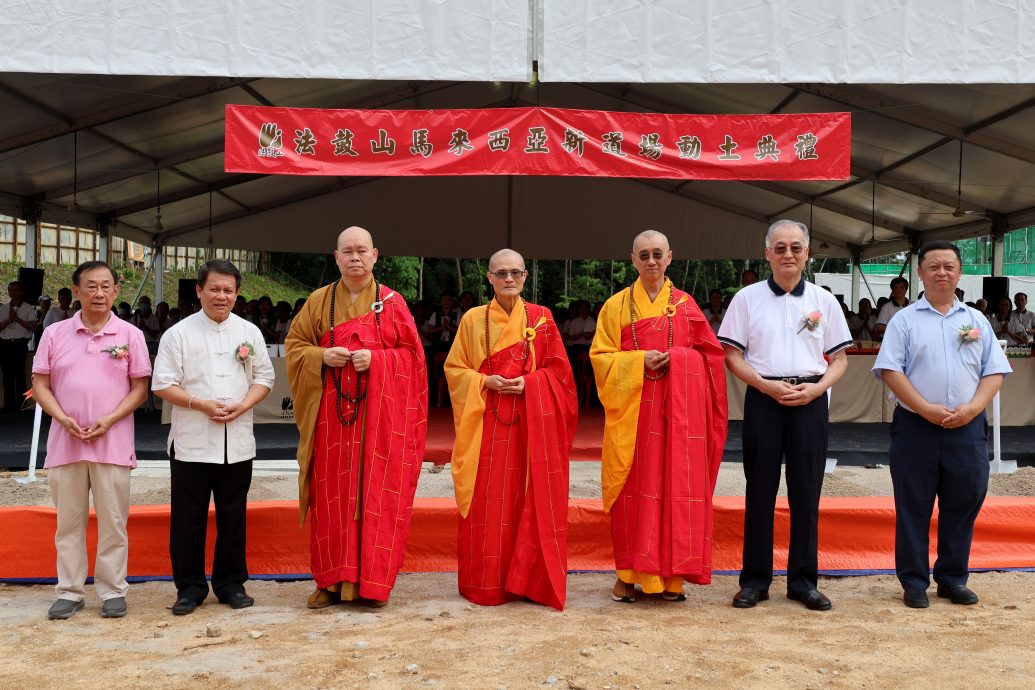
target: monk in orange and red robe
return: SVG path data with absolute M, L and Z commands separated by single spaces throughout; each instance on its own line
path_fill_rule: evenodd
M 338 602 L 359 599 L 372 606 L 382 606 L 388 599 L 403 559 L 426 438 L 427 410 L 427 381 L 423 349 L 414 321 L 402 296 L 373 279 L 372 270 L 378 255 L 369 232 L 353 226 L 340 233 L 334 255 L 342 279 L 313 293 L 293 321 L 285 342 L 288 375 L 300 438 L 298 450 L 300 515 L 311 517 L 311 565 L 316 588 L 306 603 L 311 608 L 322 608 Z
M 451 465 L 459 514 L 458 555 L 458 585 L 461 596 L 479 605 L 499 605 L 522 597 L 562 610 L 566 599 L 568 460 L 577 420 L 577 398 L 569 361 L 558 329 L 548 308 L 524 302 L 519 296 L 527 275 L 521 254 L 505 248 L 490 257 L 488 277 L 496 295 L 489 305 L 472 308 L 464 314 L 444 367 L 453 408 L 456 436 Z
M 612 599 L 624 602 L 635 602 L 638 584 L 644 594 L 660 594 L 668 601 L 684 601 L 683 582 L 710 584 L 712 541 L 712 497 L 727 433 L 727 407 L 723 349 L 693 298 L 674 287 L 664 274 L 672 256 L 666 236 L 647 230 L 636 237 L 631 258 L 640 276 L 631 287 L 613 296 L 603 305 L 590 351 L 599 397 L 605 409 L 605 428 L 602 452 L 602 490 L 605 511 L 609 513 L 617 574 Z

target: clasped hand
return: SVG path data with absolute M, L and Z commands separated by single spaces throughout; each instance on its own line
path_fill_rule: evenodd
M 807 404 L 824 393 L 825 389 L 815 383 L 805 383 L 792 385 L 784 381 L 775 380 L 766 382 L 766 388 L 765 393 L 782 405 L 789 406 L 802 406 Z
M 190 403 L 191 409 L 202 412 L 208 416 L 213 422 L 225 424 L 234 420 L 241 416 L 246 410 L 241 403 L 244 401 L 229 402 L 225 402 L 217 400 L 206 400 L 195 398 Z
M 371 355 L 370 350 L 366 349 L 351 351 L 343 347 L 335 347 L 325 349 L 322 356 L 323 362 L 326 366 L 338 368 L 344 366 L 351 361 L 357 372 L 363 372 L 369 369 L 371 361 Z
M 969 404 L 962 405 L 957 408 L 947 408 L 945 405 L 928 405 L 921 414 L 922 417 L 931 423 L 947 429 L 954 429 L 964 426 L 974 419 L 980 410 L 973 410 Z
M 670 360 L 670 354 L 666 352 L 662 352 L 655 350 L 649 350 L 644 353 L 644 366 L 651 371 L 657 371 L 669 366 Z
M 486 377 L 485 382 L 486 387 L 501 394 L 519 394 L 523 393 L 525 384 L 524 377 L 520 377 L 509 379 L 495 374 Z
M 66 415 L 60 422 L 67 430 L 70 434 L 84 442 L 89 443 L 94 440 L 103 436 L 111 427 L 115 420 L 110 416 L 105 416 L 100 418 L 87 428 L 80 426 L 77 421 L 70 416 Z

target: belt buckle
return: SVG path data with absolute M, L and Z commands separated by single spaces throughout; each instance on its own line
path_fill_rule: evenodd
M 790 385 L 794 386 L 799 384 L 800 382 L 798 377 L 783 377 L 782 381 Z

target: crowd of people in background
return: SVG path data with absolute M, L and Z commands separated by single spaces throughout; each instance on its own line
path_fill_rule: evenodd
M 1012 300 L 1007 296 L 1001 297 L 993 308 L 984 298 L 965 302 L 965 292 L 961 289 L 956 289 L 956 299 L 986 316 L 998 339 L 1007 341 L 1008 346 L 1031 346 L 1035 341 L 1035 314 L 1027 310 L 1027 293 L 1017 291 Z M 908 296 L 909 284 L 905 278 L 897 277 L 890 282 L 890 296 L 879 298 L 875 307 L 868 298 L 860 299 L 857 311 L 852 311 L 840 295 L 835 295 L 845 315 L 854 340 L 862 342 L 882 342 L 887 325 L 895 314 L 910 304 Z

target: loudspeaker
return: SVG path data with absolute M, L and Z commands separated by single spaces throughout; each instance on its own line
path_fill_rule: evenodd
M 21 286 L 23 295 L 23 301 L 27 304 L 35 306 L 40 295 L 43 294 L 44 274 L 44 270 L 35 268 L 19 267 L 18 280 Z
M 177 304 L 186 302 L 192 304 L 198 303 L 198 299 L 196 289 L 197 279 L 179 279 L 178 288 L 178 300 Z
M 996 313 L 998 303 L 1001 297 L 1010 297 L 1009 292 L 1009 277 L 997 276 L 999 277 L 983 277 L 982 286 L 982 297 L 987 301 L 989 313 Z

